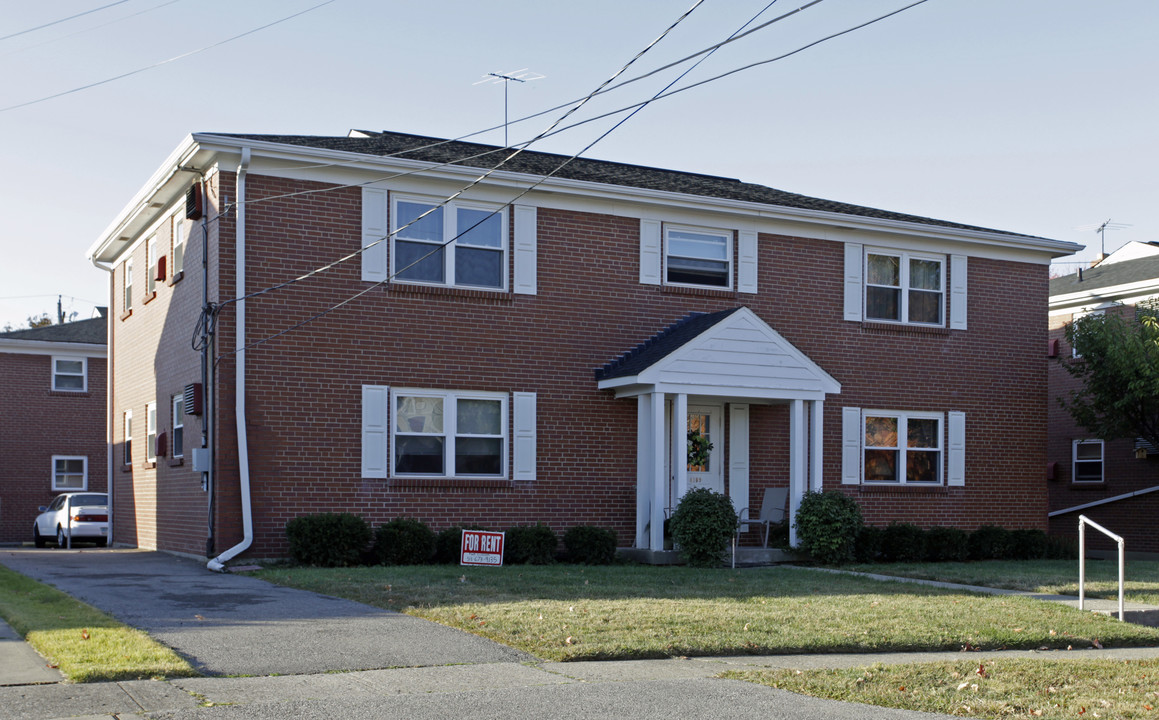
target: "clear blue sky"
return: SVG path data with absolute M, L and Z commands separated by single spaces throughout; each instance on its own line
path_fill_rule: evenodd
M 798 193 L 1087 244 L 1082 260 L 1098 251 L 1098 235 L 1075 228 L 1112 219 L 1132 227 L 1107 233 L 1108 251 L 1130 240 L 1159 241 L 1159 42 L 1159 3 L 1146 0 L 931 0 L 902 14 L 793 56 L 658 102 L 636 116 L 588 153 L 592 157 L 733 177 Z M 337 0 L 249 36 L 117 81 L 0 114 L 2 240 L 6 258 L 0 267 L 0 325 L 24 326 L 27 316 L 55 311 L 57 294 L 82 319 L 107 300 L 107 276 L 87 263 L 84 252 L 178 143 L 192 131 L 342 135 L 353 127 L 455 137 L 502 123 L 502 86 L 472 84 L 486 73 L 529 68 L 547 77 L 509 89 L 512 118 L 580 97 L 611 75 L 693 4 L 694 0 L 444 1 Z M 0 40 L 0 107 L 8 107 L 117 76 L 218 42 L 318 4 L 318 0 L 130 0 L 76 19 Z M 905 0 L 828 0 L 718 52 L 685 79 L 690 82 L 777 55 L 908 4 Z M 769 0 L 708 0 L 628 73 L 629 77 L 721 40 L 767 5 Z M 0 37 L 110 4 L 113 0 L 0 1 Z M 674 76 L 644 81 L 610 94 L 581 112 L 584 117 L 644 99 Z M 610 125 L 610 119 L 557 136 L 536 148 L 570 155 Z M 550 122 L 546 117 L 511 127 L 511 141 L 527 139 Z M 765 20 L 803 5 L 806 0 L 780 0 L 760 17 Z M 501 130 L 475 139 L 502 143 Z

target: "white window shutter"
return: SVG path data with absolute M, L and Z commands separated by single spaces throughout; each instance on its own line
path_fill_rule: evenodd
M 965 486 L 965 412 L 948 412 L 948 471 L 947 486 Z
M 363 478 L 380 478 L 384 479 L 388 477 L 389 437 L 389 386 L 362 385 L 361 465 Z
M 861 444 L 862 440 L 861 409 L 854 407 L 847 407 L 842 409 L 842 461 L 841 478 L 842 484 L 860 484 L 861 478 Z
M 642 219 L 640 229 L 640 284 L 646 284 L 657 285 L 661 284 L 662 252 L 661 223 L 657 220 Z
M 532 392 L 513 392 L 513 431 L 514 439 L 513 460 L 514 464 L 513 479 L 523 481 L 536 480 L 536 394 Z
M 863 246 L 858 243 L 845 243 L 844 270 L 844 320 L 858 322 L 862 320 L 863 314 L 862 303 L 864 294 L 863 287 Z
M 537 295 L 537 210 L 535 206 L 516 205 L 514 209 L 514 277 L 513 290 L 517 294 Z
M 757 256 L 758 250 L 757 233 L 753 231 L 741 231 L 738 236 L 738 291 L 755 295 L 758 291 L 758 261 Z
M 364 187 L 362 191 L 362 248 L 361 261 L 362 281 L 383 282 L 389 278 L 388 262 L 389 232 L 387 225 L 387 193 L 384 189 Z
M 749 480 L 750 467 L 749 462 L 749 406 L 742 404 L 729 404 L 729 495 L 734 506 L 734 510 L 739 513 L 749 506 L 750 485 Z M 748 532 L 747 524 L 741 527 L 741 532 Z M 753 517 L 751 511 L 748 517 Z
M 950 302 L 950 328 L 954 330 L 967 330 L 967 256 L 961 255 L 950 255 L 950 279 L 951 283 Z

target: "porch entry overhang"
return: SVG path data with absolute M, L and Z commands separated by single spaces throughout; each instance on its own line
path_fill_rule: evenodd
M 745 306 L 715 313 L 689 315 L 595 372 L 599 389 L 612 390 L 617 398 L 637 398 L 637 502 L 635 547 L 662 551 L 664 515 L 688 489 L 688 470 L 685 456 L 689 402 L 728 405 L 728 492 L 737 511 L 749 505 L 749 452 L 750 440 L 748 419 L 750 405 L 789 404 L 790 528 L 806 489 L 822 490 L 823 410 L 825 395 L 841 393 L 841 384 Z M 790 542 L 796 545 L 796 532 L 790 529 Z

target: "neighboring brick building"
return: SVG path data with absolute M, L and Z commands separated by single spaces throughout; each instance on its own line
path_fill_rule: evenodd
M 103 315 L 95 319 L 0 333 L 0 467 L 0 544 L 32 541 L 32 528 L 39 506 L 47 506 L 58 493 L 84 490 L 103 492 L 107 489 L 106 382 L 106 319 Z
M 194 134 L 180 146 L 89 251 L 111 271 L 114 444 L 114 533 L 116 542 L 203 555 L 210 530 L 222 562 L 243 551 L 254 558 L 285 555 L 285 521 L 312 511 L 353 511 L 375 524 L 406 514 L 439 528 L 469 522 L 496 528 L 541 521 L 560 531 L 580 523 L 613 528 L 624 546 L 659 549 L 663 515 L 687 487 L 706 486 L 731 494 L 736 505 L 759 507 L 764 487 L 789 487 L 794 510 L 808 487 L 840 489 L 858 499 L 869 522 L 1046 528 L 1045 445 L 1046 363 L 1043 354 L 1049 261 L 1079 248 L 1073 244 L 826 201 L 723 178 L 612 163 L 525 152 L 475 185 L 471 183 L 506 154 L 493 147 L 396 134 L 356 132 L 347 137 Z M 205 415 L 184 414 L 182 457 L 174 460 L 173 418 L 202 371 L 189 339 L 199 335 L 205 239 L 214 358 Z M 689 467 L 684 456 L 688 429 L 702 431 L 715 446 L 706 465 Z M 201 445 L 202 419 L 212 419 L 212 474 L 194 473 L 191 448 Z M 169 435 L 168 454 L 144 449 L 160 433 Z M 186 220 L 198 199 L 191 187 L 203 187 L 204 216 Z M 183 247 L 182 276 L 173 282 L 176 246 Z
M 1125 538 L 1125 548 L 1132 553 L 1159 553 L 1159 533 L 1152 524 L 1159 511 L 1159 450 L 1139 439 L 1098 440 L 1078 426 L 1058 401 L 1080 387 L 1078 382 L 1061 365 L 1074 355 L 1065 338 L 1065 328 L 1075 317 L 1095 313 L 1134 313 L 1137 302 L 1159 298 L 1159 244 L 1131 242 L 1084 272 L 1050 280 L 1049 353 L 1060 360 L 1052 363 L 1048 374 L 1050 391 L 1048 465 L 1054 480 L 1050 484 L 1050 532 L 1055 535 L 1078 536 L 1078 515 L 1082 514 Z M 1096 531 L 1087 531 L 1088 542 L 1097 549 L 1114 549 L 1114 544 Z

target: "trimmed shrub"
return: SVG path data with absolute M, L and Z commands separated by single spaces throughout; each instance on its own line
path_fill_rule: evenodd
M 894 522 L 884 528 L 882 544 L 882 551 L 883 559 L 887 562 L 921 562 L 926 556 L 926 538 L 924 530 L 915 524 Z
M 289 544 L 291 557 L 298 563 L 326 567 L 359 565 L 364 550 L 369 543 L 372 535 L 369 525 L 359 516 L 348 513 L 323 513 L 296 517 L 287 522 L 285 530 Z
M 1010 543 L 1007 553 L 1008 559 L 1027 560 L 1042 559 L 1047 556 L 1048 548 L 1048 536 L 1040 529 L 1019 529 L 1010 532 Z
M 534 564 L 539 565 L 550 564 L 554 562 L 558 539 L 555 533 L 548 527 L 541 524 L 530 526 L 519 526 L 510 528 L 506 531 L 504 549 L 504 564 Z
M 687 564 L 696 567 L 715 567 L 721 564 L 737 529 L 737 515 L 729 497 L 706 488 L 695 488 L 685 494 L 671 517 L 670 528 L 675 543 L 679 545 L 681 555 Z
M 469 526 L 453 526 L 442 530 L 436 534 L 436 548 L 434 562 L 441 564 L 458 564 L 461 558 L 462 534 L 463 529 L 474 530 L 486 530 L 482 526 L 471 525 Z
M 933 562 L 958 562 L 965 561 L 969 555 L 969 535 L 964 531 L 957 528 L 935 526 L 926 530 L 926 559 Z
M 569 562 L 593 565 L 603 565 L 610 564 L 614 561 L 616 553 L 616 535 L 614 531 L 593 526 L 575 526 L 566 531 L 563 538 Z
M 982 525 L 969 535 L 969 557 L 973 560 L 1001 559 L 1007 557 L 1010 544 L 1010 532 L 1003 528 L 991 525 Z
M 808 491 L 803 498 L 795 519 L 795 525 L 801 547 L 810 553 L 817 562 L 824 564 L 840 564 L 852 561 L 858 536 L 863 526 L 862 517 L 859 506 L 854 499 L 838 491 L 820 493 Z
M 435 554 L 436 544 L 434 532 L 422 522 L 414 518 L 398 517 L 378 527 L 375 532 L 375 538 L 372 554 L 376 562 L 383 565 L 416 565 L 431 562 Z
M 1048 536 L 1047 541 L 1047 559 L 1077 560 L 1079 556 L 1078 542 L 1077 538 L 1060 536 Z
M 883 528 L 872 526 L 862 526 L 858 533 L 854 550 L 854 559 L 859 563 L 871 563 L 880 561 L 884 532 Z

